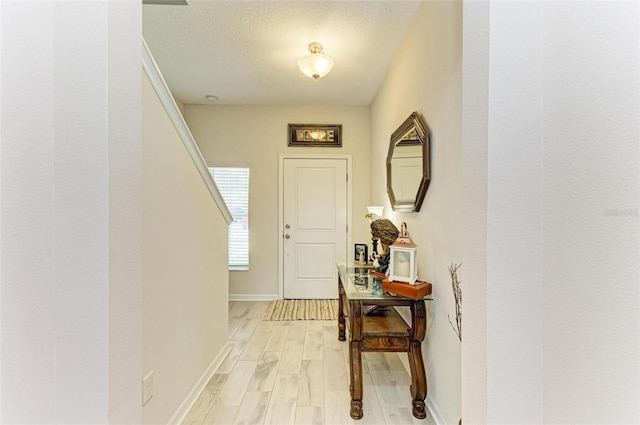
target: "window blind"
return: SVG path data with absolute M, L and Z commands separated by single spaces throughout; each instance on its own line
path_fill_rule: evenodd
M 248 215 L 249 207 L 249 168 L 245 167 L 211 167 L 210 170 L 217 186 L 227 206 L 233 217 L 233 221 L 229 227 L 229 270 L 249 270 L 249 219 Z

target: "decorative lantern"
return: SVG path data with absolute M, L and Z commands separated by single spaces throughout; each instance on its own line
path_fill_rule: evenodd
M 417 246 L 412 242 L 407 231 L 406 223 L 402 222 L 400 234 L 394 243 L 389 246 L 390 253 L 389 270 L 389 280 L 394 281 L 406 282 L 410 284 L 415 284 L 418 278 L 417 275 L 416 250 Z

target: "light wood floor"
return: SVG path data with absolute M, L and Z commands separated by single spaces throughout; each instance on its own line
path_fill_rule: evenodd
M 364 417 L 356 422 L 349 417 L 350 404 L 347 343 L 337 340 L 337 321 L 314 321 L 272 322 L 260 320 L 269 302 L 230 302 L 229 317 L 229 336 L 232 349 L 183 423 L 188 425 L 213 424 L 274 424 L 318 424 L 331 425 L 354 424 L 415 424 L 430 425 L 434 423 L 429 416 L 424 420 L 417 420 L 411 415 L 410 377 L 396 353 L 363 353 L 364 394 Z

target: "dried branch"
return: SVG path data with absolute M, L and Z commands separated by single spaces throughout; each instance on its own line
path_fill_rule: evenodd
M 450 317 L 448 315 L 449 322 L 461 342 L 462 336 L 462 314 L 461 310 L 462 302 L 462 292 L 460 287 L 461 283 L 458 279 L 457 275 L 457 271 L 461 265 L 461 263 L 456 265 L 452 264 L 448 267 L 452 282 L 452 286 L 455 302 L 456 321 L 456 325 L 453 324 Z

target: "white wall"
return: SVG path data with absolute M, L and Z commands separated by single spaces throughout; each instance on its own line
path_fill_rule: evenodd
M 640 235 L 639 218 L 640 196 L 640 6 L 639 2 L 621 3 L 596 2 L 588 5 L 555 3 L 544 5 L 544 139 L 543 143 L 544 191 L 544 246 L 545 294 L 548 298 L 544 305 L 544 422 L 640 423 Z M 597 404 L 606 405 L 607 409 L 593 409 Z
M 529 371 L 541 370 L 543 342 L 542 327 L 530 325 L 539 322 L 543 312 L 543 287 L 539 284 L 544 278 L 542 251 L 542 207 L 543 185 L 541 138 L 544 130 L 541 124 L 542 110 L 542 17 L 539 8 L 534 2 L 520 5 L 513 4 L 492 8 L 490 32 L 491 43 L 489 84 L 492 97 L 503 100 L 490 104 L 488 160 L 488 203 L 491 207 L 487 222 L 487 277 L 490 284 L 487 289 L 488 313 L 488 338 L 495 343 L 488 345 L 488 374 L 492 379 L 488 395 L 490 400 L 497 396 L 496 392 L 507 394 L 521 391 L 529 394 L 508 404 L 490 405 L 489 418 L 508 418 L 507 422 L 518 421 L 526 418 L 534 424 L 542 423 L 542 396 L 538 375 Z M 514 328 L 518 329 L 519 338 L 504 338 Z M 512 9 L 518 9 L 520 13 L 515 17 Z
M 471 126 L 480 125 L 482 139 L 487 137 L 487 155 L 474 159 L 484 162 L 484 176 L 478 164 L 464 182 L 469 189 L 477 178 L 487 181 L 486 197 L 465 198 L 464 209 L 486 211 L 486 245 L 483 256 L 465 254 L 464 262 L 477 270 L 487 269 L 486 281 L 481 274 L 476 298 L 465 297 L 465 305 L 481 320 L 484 307 L 486 322 L 473 323 L 480 336 L 486 332 L 486 343 L 472 338 L 464 352 L 464 423 L 570 423 L 615 424 L 640 423 L 639 344 L 640 329 L 639 268 L 639 217 L 640 55 L 639 43 L 640 5 L 636 2 L 495 2 L 465 7 L 465 30 L 470 29 L 469 37 L 489 35 L 488 42 L 474 44 L 479 51 L 465 50 L 465 77 L 479 84 L 465 86 L 465 100 L 479 107 L 466 109 L 464 150 L 477 151 Z M 487 353 L 486 377 L 479 384 L 471 381 L 483 377 L 471 368 Z M 464 228 L 481 235 L 481 219 Z M 486 412 L 482 407 L 473 397 L 486 400 Z M 475 393 L 465 390 L 468 383 L 479 390 Z M 473 159 L 465 154 L 465 167 Z
M 368 222 L 364 217 L 369 199 L 369 107 L 272 106 L 213 106 L 185 105 L 185 119 L 207 163 L 211 165 L 248 165 L 250 169 L 250 208 L 249 212 L 250 234 L 250 271 L 230 272 L 230 291 L 232 295 L 278 298 L 278 241 L 281 236 L 278 232 L 278 168 L 279 154 L 352 154 L 353 214 L 352 243 L 366 243 L 371 240 Z M 287 123 L 335 123 L 343 125 L 343 148 L 308 148 L 287 146 Z
M 155 395 L 143 408 L 143 424 L 167 423 L 214 364 L 228 341 L 228 289 L 229 279 L 227 268 L 228 227 L 226 223 L 147 77 L 144 74 L 142 85 L 142 129 L 144 148 L 144 219 L 143 376 L 154 370 Z
M 141 251 L 142 148 L 140 140 L 140 65 L 141 5 L 136 2 L 0 2 L 1 127 L 0 258 L 1 262 L 0 345 L 0 423 L 140 423 L 140 405 L 142 256 Z
M 487 186 L 488 140 L 488 107 L 489 71 L 488 67 L 489 19 L 489 2 L 463 2 L 463 153 L 462 157 L 463 179 L 463 258 L 465 275 L 469 276 L 463 290 L 463 323 L 464 337 L 462 347 L 462 415 L 465 424 L 487 424 L 487 247 L 488 190 Z
M 401 222 L 407 222 L 412 239 L 418 246 L 418 267 L 419 277 L 432 283 L 435 300 L 430 304 L 428 334 L 423 347 L 428 379 L 430 405 L 439 420 L 449 424 L 457 423 L 460 416 L 460 343 L 448 320 L 447 315 L 455 316 L 455 307 L 448 267 L 452 263 L 460 263 L 462 259 L 461 143 L 462 87 L 461 60 L 462 50 L 462 2 L 423 2 L 395 57 L 371 107 L 372 139 L 371 172 L 371 203 L 386 206 L 384 215 L 399 227 Z M 415 110 L 422 114 L 431 130 L 431 182 L 420 213 L 399 213 L 391 211 L 386 191 L 385 163 L 391 134 Z M 470 279 L 464 264 L 459 270 L 459 276 L 464 286 Z

